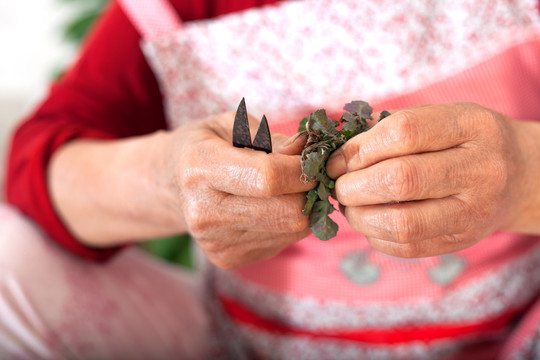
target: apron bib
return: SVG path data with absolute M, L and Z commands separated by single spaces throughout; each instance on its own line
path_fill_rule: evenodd
M 535 0 L 388 1 L 322 0 L 288 1 L 207 20 L 183 24 L 166 1 L 122 0 L 123 8 L 144 37 L 141 46 L 159 81 L 170 128 L 223 112 L 233 111 L 244 96 L 251 113 L 259 118 L 266 113 L 271 131 L 294 135 L 301 118 L 318 108 L 326 108 L 331 117 L 339 118 L 343 104 L 352 100 L 368 100 L 377 110 L 401 108 L 426 103 L 473 101 L 519 119 L 540 120 L 540 18 Z M 325 243 L 311 236 L 286 249 L 276 257 L 235 271 L 213 270 L 208 283 L 222 312 L 221 320 L 236 336 L 224 340 L 242 353 L 246 349 L 263 358 L 432 358 L 459 352 L 479 339 L 500 340 L 511 319 L 536 297 L 540 290 L 540 277 L 534 275 L 540 267 L 540 244 L 537 237 L 499 232 L 465 250 L 443 256 L 409 260 L 390 257 L 372 250 L 362 235 L 354 232 L 339 212 L 333 217 L 340 227 L 338 236 Z

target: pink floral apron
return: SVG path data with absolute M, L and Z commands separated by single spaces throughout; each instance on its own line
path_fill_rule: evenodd
M 456 1 L 324 0 L 287 1 L 211 19 L 183 24 L 166 0 L 122 0 L 123 8 L 144 37 L 142 48 L 159 79 L 171 128 L 215 114 L 235 110 L 241 98 L 245 96 L 250 112 L 259 117 L 265 112 L 272 132 L 295 133 L 299 120 L 314 109 L 324 108 L 337 117 L 346 101 L 362 99 L 370 102 L 377 110 L 394 109 L 420 104 L 465 101 L 476 102 L 522 120 L 540 120 L 540 15 L 537 0 L 460 0 Z M 340 213 L 334 215 L 340 227 L 339 236 L 325 243 L 310 236 L 271 259 L 234 271 L 211 270 L 208 280 L 222 331 L 221 335 L 231 358 L 254 357 L 273 359 L 338 359 L 519 358 L 539 347 L 540 311 L 534 303 L 540 292 L 540 243 L 538 237 L 498 232 L 469 249 L 442 256 L 409 260 L 387 256 L 371 249 L 362 235 L 352 231 Z M 521 316 L 517 326 L 511 327 L 517 316 Z

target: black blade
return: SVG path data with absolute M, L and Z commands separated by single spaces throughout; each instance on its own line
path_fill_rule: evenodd
M 245 147 L 249 148 L 253 148 L 249 126 L 246 107 L 245 103 L 245 99 L 243 98 L 240 103 L 237 110 L 235 117 L 233 128 L 233 146 L 242 148 Z
M 255 137 L 253 143 L 253 148 L 256 150 L 261 150 L 267 153 L 272 153 L 272 148 L 271 137 L 266 117 L 263 115 L 262 119 Z

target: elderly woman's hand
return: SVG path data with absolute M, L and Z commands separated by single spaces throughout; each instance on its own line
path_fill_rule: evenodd
M 329 175 L 337 179 L 335 191 L 338 200 L 344 207 L 344 213 L 353 229 L 366 235 L 370 244 L 382 252 L 400 257 L 422 257 L 448 253 L 469 247 L 496 230 L 536 231 L 524 219 L 535 201 L 539 165 L 529 166 L 533 157 L 538 157 L 537 141 L 527 132 L 528 124 L 514 121 L 498 113 L 474 104 L 456 103 L 454 104 L 425 106 L 397 111 L 370 130 L 355 137 L 332 155 L 327 168 Z
M 167 168 L 175 170 L 169 176 L 173 179 L 178 203 L 190 233 L 208 258 L 219 267 L 230 269 L 271 257 L 289 245 L 309 235 L 308 218 L 301 213 L 305 202 L 305 192 L 313 188 L 314 184 L 301 182 L 300 153 L 305 141 L 298 137 L 290 139 L 280 134 L 272 135 L 274 151 L 270 154 L 249 149 L 233 147 L 231 138 L 234 113 L 229 113 L 184 125 L 173 133 L 171 153 L 176 154 Z M 253 133 L 257 122 L 250 118 Z

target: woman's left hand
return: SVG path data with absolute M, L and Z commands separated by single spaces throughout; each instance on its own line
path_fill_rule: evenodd
M 529 130 L 532 125 L 537 130 L 537 124 L 517 122 L 494 111 L 469 102 L 441 105 L 431 105 L 397 111 L 379 123 L 372 129 L 353 138 L 331 156 L 327 168 L 329 175 L 337 179 L 335 189 L 337 197 L 352 228 L 365 235 L 372 246 L 382 252 L 399 257 L 413 258 L 444 254 L 469 247 L 498 229 L 525 231 L 533 229 L 520 217 L 535 206 L 539 165 L 531 166 L 538 157 L 537 145 Z

